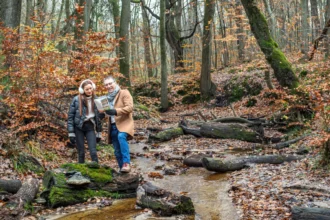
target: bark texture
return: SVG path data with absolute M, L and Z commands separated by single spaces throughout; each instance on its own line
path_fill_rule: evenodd
M 13 194 L 17 193 L 17 191 L 21 188 L 22 184 L 20 180 L 10 180 L 0 179 L 0 191 L 5 191 Z
M 277 79 L 282 87 L 287 87 L 291 89 L 295 88 L 299 85 L 299 81 L 297 77 L 294 73 L 291 64 L 283 53 L 279 48 L 277 44 L 273 39 L 270 34 L 269 28 L 266 20 L 264 16 L 259 9 L 255 0 L 241 0 L 250 23 L 251 29 L 258 43 L 268 62 L 271 66 Z
M 19 26 L 20 24 L 21 8 L 22 4 L 22 0 L 1 0 L 0 3 L 0 22 L 3 22 L 5 27 L 15 28 Z

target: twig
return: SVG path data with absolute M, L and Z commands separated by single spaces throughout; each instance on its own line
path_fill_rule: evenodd
M 237 117 L 237 115 L 233 107 L 232 106 L 231 102 L 229 105 L 231 109 L 232 110 L 235 117 Z
M 207 120 L 203 114 L 202 115 L 201 111 L 196 112 L 198 113 L 205 122 L 207 122 Z

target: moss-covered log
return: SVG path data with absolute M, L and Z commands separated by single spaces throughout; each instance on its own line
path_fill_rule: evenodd
M 174 127 L 176 128 L 171 128 L 160 132 L 155 135 L 150 135 L 148 140 L 149 144 L 151 142 L 162 142 L 170 140 L 184 134 L 182 128 L 180 127 Z
M 149 208 L 158 214 L 162 216 L 168 216 L 182 214 L 194 214 L 195 212 L 194 206 L 190 198 L 186 196 L 182 195 L 177 195 L 171 192 L 165 190 L 153 185 L 149 182 L 147 182 L 137 188 L 137 199 L 136 204 L 144 208 Z
M 93 197 L 97 196 L 117 198 L 135 197 L 139 181 L 138 175 L 134 174 L 118 174 L 108 167 L 96 167 L 85 164 L 65 164 L 59 169 L 45 172 L 43 180 L 43 185 L 46 190 L 41 193 L 41 197 L 45 198 L 49 207 L 55 207 L 71 205 L 84 202 Z M 76 185 L 68 184 L 67 180 L 77 172 L 80 172 L 83 177 L 89 179 L 90 183 L 82 185 Z
M 200 132 L 203 137 L 217 138 L 226 139 L 234 139 L 251 142 L 260 142 L 262 139 L 262 132 L 258 132 L 250 127 L 244 124 L 228 123 L 225 124 L 221 123 L 205 123 L 200 127 Z
M 229 160 L 227 159 L 221 160 L 223 159 L 217 159 L 205 157 L 202 160 L 203 165 L 207 170 L 221 173 L 223 172 L 234 171 L 242 169 L 248 167 L 249 162 L 250 163 L 259 163 L 280 164 L 284 162 L 288 162 L 298 160 L 303 158 L 305 157 L 289 155 L 288 156 L 278 155 L 264 155 L 262 156 L 254 156 L 240 157 Z
M 292 210 L 292 219 L 295 220 L 329 220 L 330 218 L 330 209 L 326 208 L 317 208 L 299 207 L 293 207 Z
M 291 89 L 295 88 L 299 85 L 299 81 L 297 77 L 294 73 L 291 64 L 283 53 L 279 48 L 277 44 L 271 36 L 268 25 L 266 19 L 259 9 L 255 0 L 241 0 L 250 23 L 251 29 L 258 43 L 268 62 L 274 70 L 274 73 L 281 86 L 290 88 Z

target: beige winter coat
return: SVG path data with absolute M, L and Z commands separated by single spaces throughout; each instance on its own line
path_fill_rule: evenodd
M 114 107 L 117 111 L 117 115 L 115 116 L 115 120 L 117 128 L 120 132 L 126 132 L 128 135 L 128 139 L 132 139 L 134 134 L 134 130 L 133 111 L 133 99 L 129 91 L 125 89 L 123 90 L 119 90 L 119 91 L 114 100 Z M 111 144 L 112 142 L 110 132 L 110 119 L 109 117 L 108 130 L 108 143 Z

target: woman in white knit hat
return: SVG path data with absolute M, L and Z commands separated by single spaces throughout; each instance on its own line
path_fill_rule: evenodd
M 79 88 L 79 95 L 75 96 L 72 101 L 68 114 L 68 120 L 67 127 L 71 144 L 76 145 L 78 150 L 78 163 L 85 163 L 85 152 L 84 141 L 86 137 L 88 146 L 92 161 L 98 162 L 96 147 L 96 143 L 98 143 L 101 139 L 101 133 L 102 129 L 101 122 L 99 116 L 99 112 L 94 102 L 95 95 L 94 92 L 96 88 L 95 84 L 89 79 L 87 79 L 82 81 Z

